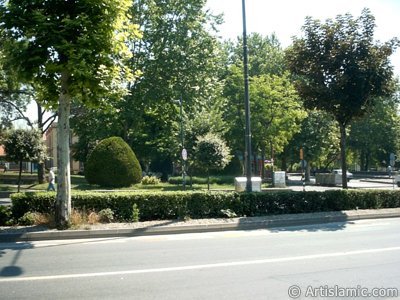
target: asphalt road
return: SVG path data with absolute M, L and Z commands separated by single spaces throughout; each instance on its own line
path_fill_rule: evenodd
M 47 241 L 27 243 L 0 243 L 0 299 L 7 299 L 291 299 L 288 293 L 301 299 L 324 298 L 325 293 L 372 293 L 396 295 L 400 289 L 400 219 L 361 220 L 353 223 L 336 223 L 298 227 L 277 228 L 270 230 L 242 231 L 143 237 L 63 241 Z M 345 297 L 345 299 L 367 299 L 359 297 Z

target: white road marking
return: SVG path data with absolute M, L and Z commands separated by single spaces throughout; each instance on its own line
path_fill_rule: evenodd
M 382 248 L 362 250 L 318 254 L 289 257 L 275 258 L 271 258 L 256 260 L 239 261 L 233 262 L 218 263 L 195 265 L 173 267 L 132 270 L 108 272 L 87 273 L 40 276 L 32 276 L 13 278 L 0 278 L 0 283 L 5 282 L 34 281 L 54 280 L 63 279 L 89 278 L 96 277 L 130 275 L 141 274 L 158 273 L 195 270 L 232 267 L 276 263 L 327 258 L 343 257 L 355 255 L 370 254 L 387 252 L 400 251 L 400 247 L 391 247 L 387 248 Z

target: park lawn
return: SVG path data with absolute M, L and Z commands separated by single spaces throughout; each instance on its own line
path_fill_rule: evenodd
M 131 191 L 135 190 L 158 191 L 180 191 L 184 190 L 182 184 L 172 184 L 164 182 L 154 185 L 144 185 L 140 183 L 130 186 L 132 187 L 116 188 L 104 188 L 96 185 L 92 185 L 88 184 L 84 176 L 78 175 L 71 175 L 71 187 L 73 191 L 106 190 L 114 190 Z M 22 184 L 20 190 L 21 192 L 30 191 L 44 191 L 47 189 L 48 183 L 38 184 L 37 182 L 32 184 Z M 227 191 L 234 190 L 234 183 L 230 184 L 210 184 L 210 190 L 223 190 Z M 6 184 L 0 183 L 0 187 L 0 191 L 13 192 L 17 192 L 17 184 Z M 193 184 L 191 188 L 189 184 L 186 185 L 186 190 L 207 190 L 207 184 Z M 31 176 L 37 174 L 23 173 L 25 177 L 26 176 Z M 13 174 L 17 181 L 18 174 L 17 172 L 13 172 Z M 0 176 L 0 181 L 1 183 L 1 174 Z M 11 172 L 7 173 L 10 174 Z

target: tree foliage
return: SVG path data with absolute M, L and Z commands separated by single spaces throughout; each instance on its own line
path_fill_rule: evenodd
M 21 179 L 22 167 L 22 162 L 43 162 L 45 159 L 46 149 L 40 132 L 33 130 L 16 129 L 8 132 L 3 140 L 7 160 L 17 162 L 19 165 L 18 192 L 19 192 Z
M 389 157 L 390 153 L 398 153 L 399 148 L 400 118 L 398 114 L 398 103 L 399 99 L 396 97 L 391 97 L 387 98 L 383 98 L 377 101 L 373 109 L 362 118 L 351 123 L 348 146 L 357 155 L 362 170 L 369 170 L 370 167 L 387 167 L 389 163 Z
M 336 16 L 336 20 L 329 19 L 324 23 L 308 17 L 303 28 L 304 36 L 299 38 L 294 38 L 293 45 L 286 51 L 286 58 L 290 69 L 296 77 L 296 87 L 307 108 L 323 110 L 333 115 L 339 126 L 341 134 L 341 156 L 343 176 L 342 181 L 343 187 L 347 188 L 346 171 L 346 127 L 353 119 L 363 115 L 376 97 L 390 94 L 393 88 L 392 79 L 392 68 L 389 58 L 398 44 L 395 39 L 383 44 L 373 41 L 373 35 L 376 21 L 368 9 L 364 9 L 360 17 L 355 19 L 349 14 Z
M 47 0 L 37 1 L 28 1 L 10 0 L 1 2 L 0 17 L 2 21 L 0 25 L 3 40 L 4 52 L 10 64 L 14 66 L 20 77 L 26 81 L 39 84 L 43 89 L 48 107 L 58 107 L 58 180 L 56 221 L 61 228 L 68 225 L 71 208 L 70 189 L 69 148 L 69 127 L 70 107 L 72 99 L 79 100 L 88 105 L 100 105 L 105 106 L 109 95 L 122 96 L 125 90 L 123 83 L 132 78 L 130 69 L 125 66 L 125 62 L 131 55 L 125 42 L 131 34 L 137 36 L 137 28 L 131 22 L 129 10 L 132 1 L 126 0 L 115 1 L 101 0 L 94 2 L 90 0 L 70 1 Z
M 279 153 L 283 151 L 284 146 L 288 143 L 295 133 L 299 132 L 301 122 L 307 115 L 303 108 L 302 103 L 294 87 L 289 79 L 288 74 L 280 76 L 272 75 L 265 75 L 253 78 L 251 82 L 250 95 L 252 102 L 252 131 L 254 150 L 259 152 L 265 151 L 266 145 L 272 145 L 275 152 Z
M 209 170 L 218 170 L 222 169 L 227 166 L 231 159 L 230 150 L 226 143 L 222 140 L 220 136 L 212 133 L 207 133 L 206 135 L 198 137 L 197 142 L 194 148 L 194 155 L 195 159 L 194 162 L 197 167 L 198 168 L 206 171 L 208 178 L 209 179 Z M 209 180 L 208 181 L 208 190 L 209 188 Z
M 30 120 L 23 114 L 29 101 L 30 90 L 20 85 L 16 72 L 11 68 L 7 62 L 5 57 L 0 49 L 0 129 L 11 128 L 12 126 L 12 122 L 18 120 L 22 119 L 26 120 L 28 124 L 31 124 Z
M 279 75 L 283 74 L 286 70 L 284 53 L 282 50 L 278 37 L 274 34 L 267 36 L 263 36 L 258 33 L 252 33 L 247 37 L 248 51 L 248 59 L 249 77 L 258 76 L 262 74 Z M 238 37 L 236 42 L 228 41 L 226 42 L 226 46 L 230 55 L 229 64 L 243 67 L 243 37 Z
M 307 116 L 301 123 L 300 128 L 300 132 L 296 133 L 285 148 L 284 152 L 286 156 L 282 159 L 288 159 L 287 163 L 293 164 L 295 163 L 299 163 L 300 159 L 299 156 L 300 148 L 303 148 L 303 152 L 304 158 L 307 162 L 310 168 L 326 169 L 331 166 L 337 159 L 340 154 L 339 142 L 340 134 L 334 120 L 331 115 L 321 111 L 315 110 L 308 112 Z
M 300 130 L 299 126 L 301 121 L 306 115 L 302 107 L 302 102 L 292 84 L 289 76 L 285 71 L 284 53 L 275 35 L 263 37 L 258 34 L 253 34 L 248 37 L 249 59 L 250 91 L 252 144 L 254 153 L 263 157 L 267 154 L 273 156 L 283 151 L 284 147 L 290 140 L 293 135 Z M 225 80 L 224 95 L 228 101 L 224 115 L 228 129 L 226 136 L 230 146 L 237 153 L 243 153 L 245 120 L 243 93 L 244 89 L 243 85 L 242 42 L 239 38 L 236 44 L 231 43 L 228 47 L 230 54 L 230 63 Z
M 159 0 L 134 1 L 131 10 L 135 22 L 144 36 L 139 40 L 133 39 L 128 43 L 133 55 L 129 66 L 142 72 L 135 82 L 129 85 L 130 93 L 106 112 L 79 109 L 73 119 L 74 129 L 83 142 L 75 149 L 84 156 L 87 152 L 86 145 L 92 145 L 95 141 L 111 135 L 120 136 L 130 145 L 135 147 L 135 151 L 145 166 L 153 161 L 178 159 L 180 151 L 180 120 L 179 107 L 174 101 L 182 98 L 184 120 L 191 120 L 202 111 L 210 112 L 208 103 L 216 102 L 216 97 L 221 89 L 221 83 L 218 78 L 222 68 L 221 58 L 224 54 L 216 38 L 207 29 L 218 23 L 218 19 L 210 15 L 204 8 L 206 1 L 184 0 L 163 1 Z M 90 117 L 90 130 L 84 125 Z

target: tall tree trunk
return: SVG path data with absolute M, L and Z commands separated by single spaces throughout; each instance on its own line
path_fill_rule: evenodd
M 365 168 L 365 154 L 364 150 L 362 150 L 360 156 L 360 163 L 361 171 L 368 171 Z
M 367 171 L 369 170 L 369 166 L 370 162 L 371 153 L 370 151 L 366 151 L 365 158 L 365 170 Z
M 254 176 L 258 176 L 257 175 L 259 171 L 259 169 L 257 161 L 257 154 L 255 151 L 252 155 L 252 163 L 254 167 L 252 174 L 254 174 Z
M 305 179 L 306 183 L 310 183 L 311 179 L 310 181 L 311 173 L 311 167 L 309 162 L 307 162 L 307 165 L 305 171 Z
M 342 176 L 342 185 L 343 189 L 347 189 L 348 188 L 347 181 L 347 174 L 346 151 L 346 128 L 344 124 L 339 124 L 340 130 L 340 140 L 341 156 Z
M 261 156 L 262 162 L 262 168 L 261 177 L 263 181 L 265 178 L 265 146 L 262 146 L 262 152 Z
M 207 180 L 208 192 L 210 189 L 210 178 L 209 169 L 207 169 Z
M 38 180 L 39 184 L 41 184 L 45 182 L 45 163 L 43 162 L 39 162 L 38 165 Z M 43 115 L 42 106 L 38 103 L 37 102 L 38 114 L 38 127 L 41 133 L 44 134 Z
M 44 134 L 43 129 L 43 113 L 42 106 L 38 103 L 37 102 L 37 107 L 38 117 L 37 122 L 38 124 L 38 128 L 42 134 L 42 135 Z M 38 180 L 39 184 L 43 184 L 45 181 L 45 173 L 44 168 L 45 170 L 44 163 L 45 162 L 38 162 Z
M 44 168 L 45 170 L 44 163 L 45 162 L 40 162 L 37 164 L 38 170 L 38 180 L 39 184 L 43 184 L 45 181 L 45 175 Z
M 282 170 L 286 172 L 287 170 L 287 163 L 288 149 L 289 148 L 285 147 L 284 148 L 282 155 L 281 154 L 282 160 L 281 159 L 282 166 Z
M 71 211 L 71 195 L 70 172 L 69 142 L 70 136 L 69 115 L 70 117 L 70 96 L 68 90 L 68 84 L 69 76 L 68 72 L 63 72 L 61 75 L 61 91 L 59 99 L 57 136 L 57 184 L 56 207 L 56 223 L 58 228 L 65 228 L 69 226 L 69 223 Z
M 22 159 L 19 163 L 19 171 L 18 182 L 18 186 L 17 191 L 19 194 L 20 190 L 21 181 L 22 173 L 22 162 L 23 164 Z

